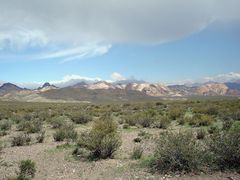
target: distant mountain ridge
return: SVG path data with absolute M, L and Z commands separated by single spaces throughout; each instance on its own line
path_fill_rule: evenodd
M 18 86 L 10 83 L 6 83 L 0 86 L 0 99 L 8 100 L 8 98 L 12 100 L 18 100 L 31 99 L 32 96 L 37 99 L 41 98 L 58 100 L 77 101 L 108 101 L 113 100 L 111 101 L 126 100 L 124 101 L 139 99 L 147 99 L 163 97 L 177 97 L 200 96 L 240 96 L 240 83 L 235 82 L 223 83 L 211 82 L 189 86 L 190 85 L 173 85 L 167 86 L 162 84 L 156 83 L 150 83 L 142 81 L 136 81 L 130 82 L 126 81 L 118 82 L 112 82 L 100 81 L 89 83 L 83 81 L 77 83 L 74 85 L 62 88 L 59 88 L 49 83 L 45 83 L 40 87 L 34 90 L 25 89 Z

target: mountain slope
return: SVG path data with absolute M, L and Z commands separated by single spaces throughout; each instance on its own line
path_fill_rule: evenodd
M 10 83 L 4 83 L 0 88 L 0 94 L 3 94 L 11 92 L 24 90 L 24 89 L 19 87 L 14 84 Z
M 86 88 L 78 88 L 68 87 L 66 88 L 58 89 L 40 93 L 40 95 L 48 99 L 59 99 L 60 96 L 62 98 L 61 99 L 70 101 L 74 100 L 81 101 L 100 102 L 113 101 L 129 101 L 140 100 L 153 99 L 153 97 L 150 97 L 143 93 L 142 92 L 134 91 L 129 90 L 129 91 L 124 90 L 120 89 L 98 89 L 90 90 Z
M 227 94 L 229 90 L 229 89 L 225 84 L 219 83 L 208 83 L 203 85 L 198 88 L 197 89 L 196 91 L 197 95 L 209 96 L 213 96 L 220 95 L 220 96 L 229 95 Z
M 46 82 L 47 83 L 44 83 L 42 87 L 40 87 L 37 89 L 39 92 L 43 92 L 55 89 L 57 89 L 57 87 L 53 85 L 49 84 L 51 83 Z

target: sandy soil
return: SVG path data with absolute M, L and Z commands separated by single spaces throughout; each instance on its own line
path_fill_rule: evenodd
M 140 167 L 138 161 L 129 159 L 130 153 L 136 144 L 132 140 L 137 137 L 139 130 L 123 130 L 122 135 L 122 145 L 120 149 L 116 154 L 114 159 L 110 159 L 90 162 L 88 161 L 74 159 L 71 154 L 74 147 L 64 148 L 55 148 L 64 143 L 57 143 L 53 141 L 52 136 L 53 131 L 47 131 L 46 137 L 44 143 L 40 144 L 33 144 L 29 146 L 15 147 L 10 147 L 8 143 L 7 147 L 2 150 L 0 164 L 0 179 L 3 180 L 16 175 L 16 171 L 18 170 L 18 162 L 27 159 L 31 159 L 36 162 L 36 166 L 37 170 L 35 179 L 40 180 L 53 180 L 60 179 L 64 180 L 95 179 L 102 179 L 106 180 L 119 179 L 187 179 L 200 179 L 198 180 L 213 179 L 217 180 L 220 179 L 232 179 L 236 180 L 240 179 L 240 175 L 235 173 L 216 173 L 208 175 L 203 174 L 197 175 L 169 176 L 149 173 L 147 169 Z M 145 139 L 144 142 L 144 155 L 149 154 L 153 149 L 153 145 L 149 139 Z M 0 139 L 6 142 L 10 140 L 11 136 L 7 136 Z M 158 133 L 158 130 L 147 130 L 151 133 Z M 80 132 L 83 127 L 79 127 L 78 129 Z

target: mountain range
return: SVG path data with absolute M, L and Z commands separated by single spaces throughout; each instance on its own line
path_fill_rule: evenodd
M 59 88 L 49 83 L 45 83 L 40 87 L 36 89 L 30 89 L 22 88 L 14 84 L 10 83 L 6 83 L 0 86 L 0 100 L 11 101 L 42 101 L 46 102 L 51 101 L 85 101 L 90 102 L 113 101 L 126 101 L 137 100 L 156 99 L 162 97 L 181 97 L 204 96 L 240 96 L 240 82 L 229 82 L 225 83 L 209 82 L 200 84 L 186 85 L 170 85 L 168 86 L 160 84 L 154 83 L 150 83 L 142 81 L 121 81 L 112 83 L 104 81 L 90 82 L 85 82 L 83 81 L 73 85 L 62 88 Z

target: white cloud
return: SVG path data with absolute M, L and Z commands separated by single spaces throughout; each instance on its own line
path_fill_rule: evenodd
M 88 77 L 77 75 L 68 75 L 64 76 L 62 80 L 51 81 L 48 83 L 53 84 L 58 87 L 63 87 L 70 86 L 83 81 L 86 82 L 92 82 L 99 81 L 102 79 L 98 77 L 93 78 L 89 77 Z
M 240 83 L 240 73 L 234 72 L 229 72 L 231 73 L 220 74 L 213 76 L 205 77 L 198 79 L 192 80 L 194 79 L 181 80 L 168 83 L 166 84 L 171 85 L 177 85 L 175 84 L 182 85 L 188 85 L 206 83 L 210 82 L 223 83 L 232 82 L 236 82 Z
M 239 0 L 177 0 L 130 0 L 64 0 L 44 0 L 38 1 L 20 0 L 0 0 L 0 50 L 12 48 L 13 49 L 19 49 L 33 47 L 45 47 L 45 50 L 50 48 L 59 51 L 44 51 L 45 57 L 58 57 L 61 55 L 69 55 L 63 61 L 70 61 L 75 59 L 97 55 L 101 55 L 107 52 L 112 44 L 119 43 L 130 43 L 155 44 L 177 40 L 178 39 L 200 31 L 216 20 L 217 21 L 226 23 L 230 21 L 240 21 Z M 89 44 L 96 47 L 90 48 Z M 80 52 L 71 52 L 78 50 Z
M 108 51 L 111 47 L 111 45 L 102 45 L 94 44 L 90 44 L 88 45 L 84 45 L 72 48 L 58 50 L 54 52 L 49 52 L 36 58 L 39 59 L 54 59 L 59 58 L 57 59 L 62 59 L 62 62 L 66 62 L 71 61 L 76 59 L 80 59 L 88 57 L 99 56 L 97 55 L 102 55 L 108 52 Z
M 228 82 L 232 82 L 239 81 L 240 79 L 240 73 L 230 72 L 231 73 L 221 74 L 211 77 L 207 77 L 202 80 L 205 82 L 213 81 L 216 82 L 223 83 Z
M 126 78 L 122 75 L 116 72 L 115 72 L 111 74 L 111 78 L 115 81 L 119 81 L 126 80 Z

